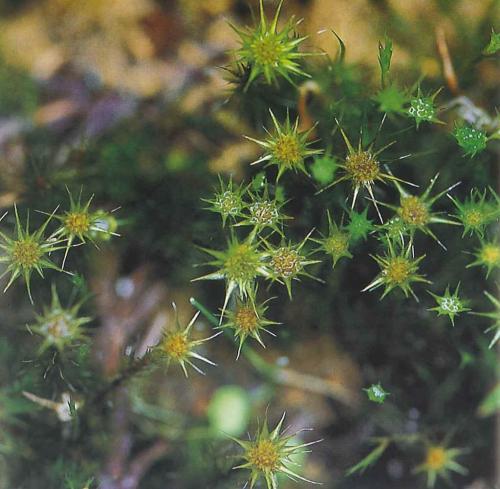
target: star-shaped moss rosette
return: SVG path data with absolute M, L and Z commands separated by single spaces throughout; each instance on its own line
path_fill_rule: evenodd
M 413 195 L 409 193 L 397 182 L 394 183 L 400 195 L 400 202 L 399 206 L 384 203 L 383 205 L 393 210 L 400 219 L 400 223 L 394 222 L 390 225 L 399 224 L 403 226 L 399 231 L 403 234 L 408 231 L 412 240 L 415 232 L 419 231 L 431 237 L 446 250 L 445 247 L 430 228 L 431 224 L 439 224 L 458 225 L 458 223 L 442 216 L 444 212 L 437 212 L 433 211 L 432 206 L 444 195 L 461 183 L 459 182 L 438 193 L 433 196 L 430 195 L 435 184 L 438 178 L 437 174 L 430 182 L 428 186 L 420 196 Z
M 321 247 L 317 251 L 322 251 L 332 258 L 332 268 L 334 268 L 337 262 L 342 258 L 352 258 L 353 255 L 349 252 L 350 240 L 350 235 L 341 224 L 340 228 L 332 219 L 329 211 L 327 211 L 328 231 L 326 235 L 321 234 L 321 239 L 311 238 L 311 241 L 318 243 Z
M 484 294 L 493 305 L 495 309 L 489 312 L 475 312 L 471 314 L 484 317 L 494 320 L 494 324 L 488 328 L 485 332 L 487 333 L 492 332 L 494 333 L 493 337 L 489 345 L 489 348 L 493 348 L 493 347 L 500 339 L 500 300 L 495 297 L 487 291 L 484 291 Z
M 83 304 L 83 300 L 70 307 L 62 307 L 55 285 L 53 285 L 51 291 L 52 292 L 51 303 L 49 307 L 45 306 L 42 314 L 36 316 L 36 323 L 32 325 L 28 326 L 29 330 L 43 337 L 43 341 L 39 349 L 39 355 L 50 348 L 54 348 L 61 352 L 84 339 L 85 335 L 82 327 L 92 320 L 88 317 L 79 316 L 79 310 Z
M 436 481 L 439 477 L 449 481 L 450 477 L 450 472 L 454 472 L 463 475 L 467 474 L 467 469 L 461 465 L 455 460 L 467 451 L 463 449 L 453 448 L 448 448 L 443 445 L 437 444 L 429 444 L 426 449 L 423 463 L 418 466 L 414 469 L 415 474 L 425 472 L 427 477 L 427 488 L 434 488 Z
M 222 333 L 221 331 L 209 337 L 201 339 L 191 339 L 191 331 L 200 313 L 198 310 L 186 326 L 181 325 L 179 319 L 176 304 L 172 303 L 174 311 L 174 327 L 164 332 L 162 339 L 152 352 L 160 358 L 166 361 L 167 368 L 173 363 L 179 364 L 183 371 L 186 377 L 188 377 L 187 365 L 191 367 L 200 374 L 204 375 L 204 373 L 192 360 L 199 360 L 216 367 L 216 364 L 195 351 L 197 347 L 209 341 Z
M 477 154 L 485 150 L 487 146 L 488 138 L 487 134 L 483 130 L 467 125 L 461 124 L 454 127 L 453 135 L 457 142 L 464 152 L 465 156 L 473 157 Z
M 305 57 L 314 53 L 299 52 L 299 45 L 308 38 L 296 36 L 295 30 L 299 22 L 292 16 L 280 31 L 277 27 L 283 1 L 281 0 L 271 21 L 267 19 L 264 11 L 263 0 L 260 0 L 260 22 L 255 26 L 241 29 L 231 24 L 230 25 L 239 37 L 240 47 L 235 50 L 236 60 L 236 65 L 242 66 L 249 70 L 248 79 L 245 86 L 245 91 L 257 79 L 263 79 L 267 85 L 277 85 L 279 78 L 283 78 L 293 84 L 292 76 L 297 75 L 305 77 L 310 76 L 301 69 L 300 62 Z
M 377 384 L 373 384 L 368 388 L 363 389 L 366 393 L 369 400 L 376 403 L 380 404 L 384 403 L 386 399 L 390 394 L 389 392 L 385 391 L 380 382 Z
M 387 86 L 378 92 L 374 99 L 378 103 L 379 111 L 390 114 L 404 114 L 405 110 L 404 108 L 408 101 L 408 95 L 396 86 L 392 84 Z
M 53 236 L 66 241 L 64 256 L 62 264 L 62 268 L 64 268 L 68 253 L 73 244 L 77 239 L 80 244 L 85 244 L 87 240 L 95 244 L 95 234 L 101 234 L 118 236 L 118 234 L 108 227 L 103 225 L 103 221 L 109 214 L 102 210 L 94 211 L 89 210 L 93 199 L 93 194 L 86 202 L 82 204 L 82 192 L 81 190 L 76 201 L 67 188 L 70 204 L 69 210 L 60 215 L 54 215 L 54 218 L 60 222 L 60 226 L 53 234 Z
M 475 260 L 469 264 L 468 264 L 466 268 L 477 266 L 481 266 L 487 269 L 486 278 L 488 278 L 492 270 L 500 268 L 500 244 L 496 241 L 490 241 L 482 239 L 479 248 L 472 254 L 475 256 Z
M 396 215 L 389 219 L 383 224 L 376 226 L 378 233 L 378 238 L 382 243 L 386 245 L 388 240 L 393 242 L 397 241 L 402 244 L 410 237 L 410 231 L 408 227 L 401 217 Z
M 427 310 L 437 312 L 438 316 L 444 315 L 448 316 L 453 326 L 455 317 L 464 312 L 472 311 L 467 306 L 469 302 L 459 296 L 459 290 L 460 284 L 459 282 L 454 292 L 450 294 L 450 288 L 448 285 L 443 295 L 439 296 L 429 291 L 428 292 L 436 301 L 437 305 L 434 307 Z
M 278 476 L 281 474 L 294 481 L 300 480 L 315 484 L 319 483 L 304 478 L 290 467 L 298 465 L 293 459 L 294 455 L 311 452 L 306 448 L 323 440 L 318 440 L 307 443 L 293 443 L 299 433 L 285 434 L 286 430 L 280 433 L 285 417 L 284 413 L 274 430 L 269 431 L 267 418 L 253 439 L 248 441 L 232 438 L 244 451 L 241 456 L 243 463 L 233 468 L 250 470 L 249 487 L 253 489 L 259 480 L 264 480 L 268 489 L 278 489 Z
M 265 314 L 268 308 L 267 304 L 271 298 L 263 303 L 259 303 L 255 301 L 237 299 L 234 308 L 225 311 L 225 319 L 221 327 L 233 330 L 238 343 L 237 359 L 239 358 L 243 344 L 249 337 L 254 339 L 265 349 L 265 345 L 262 339 L 262 331 L 274 336 L 276 335 L 267 328 L 280 323 L 266 319 Z
M 500 198 L 492 188 L 488 189 L 494 199 L 487 199 L 487 191 L 485 188 L 482 192 L 477 189 L 472 189 L 469 196 L 462 202 L 450 195 L 447 195 L 452 201 L 456 208 L 456 214 L 451 215 L 461 223 L 464 228 L 462 238 L 467 234 L 471 237 L 474 233 L 480 238 L 484 238 L 484 233 L 487 226 L 500 218 Z
M 212 256 L 214 259 L 206 264 L 216 268 L 217 270 L 193 280 L 224 280 L 226 283 L 226 290 L 222 313 L 223 315 L 230 297 L 235 291 L 243 299 L 249 298 L 254 301 L 255 282 L 258 276 L 268 276 L 268 272 L 264 261 L 266 254 L 260 250 L 255 243 L 254 235 L 250 234 L 244 241 L 239 241 L 237 237 L 233 234 L 228 241 L 227 249 L 222 251 L 203 248 L 199 249 Z
M 415 259 L 413 252 L 413 243 L 410 241 L 407 246 L 387 239 L 387 247 L 385 255 L 371 255 L 380 267 L 380 272 L 370 284 L 365 287 L 362 291 L 372 291 L 380 287 L 385 287 L 380 299 L 382 299 L 393 290 L 398 288 L 402 290 L 406 298 L 411 294 L 417 302 L 418 300 L 411 286 L 415 283 L 432 283 L 419 273 L 419 264 L 425 258 L 425 254 Z
M 43 236 L 47 226 L 54 216 L 56 209 L 37 230 L 31 233 L 29 229 L 29 214 L 24 227 L 21 223 L 16 205 L 14 205 L 15 218 L 16 220 L 14 232 L 14 237 L 9 237 L 0 231 L 0 249 L 4 250 L 4 255 L 0 257 L 0 263 L 6 263 L 7 266 L 0 278 L 10 273 L 7 285 L 4 289 L 4 293 L 18 277 L 22 277 L 25 283 L 30 301 L 33 303 L 33 299 L 31 293 L 31 280 L 32 274 L 35 270 L 40 277 L 44 277 L 43 273 L 44 269 L 51 269 L 62 272 L 63 270 L 54 264 L 49 258 L 50 254 L 62 248 L 60 239 L 48 239 Z
M 269 229 L 283 236 L 283 231 L 284 221 L 292 218 L 283 214 L 282 209 L 286 202 L 279 201 L 276 197 L 272 198 L 270 196 L 269 187 L 267 181 L 262 191 L 258 193 L 248 190 L 246 200 L 241 214 L 242 220 L 238 222 L 235 226 L 252 226 L 254 234 L 260 234 L 264 229 Z
M 437 109 L 435 105 L 435 99 L 441 90 L 440 89 L 430 95 L 426 96 L 423 95 L 419 86 L 416 96 L 410 99 L 407 111 L 408 116 L 413 118 L 415 121 L 417 129 L 422 122 L 443 123 L 437 117 Z
M 212 199 L 201 199 L 211 205 L 205 209 L 220 214 L 222 221 L 223 227 L 225 227 L 226 221 L 230 218 L 233 222 L 240 217 L 244 204 L 243 198 L 248 188 L 242 185 L 235 185 L 231 177 L 226 185 L 220 176 L 219 177 L 220 189 L 215 191 Z
M 305 164 L 306 159 L 315 155 L 321 154 L 323 151 L 319 149 L 311 149 L 310 146 L 314 141 L 309 141 L 314 126 L 305 131 L 299 131 L 299 118 L 292 124 L 288 113 L 284 124 L 280 124 L 277 120 L 273 112 L 269 110 L 274 126 L 271 131 L 266 130 L 268 138 L 264 140 L 260 140 L 246 136 L 245 137 L 261 146 L 265 151 L 263 156 L 251 163 L 253 165 L 266 161 L 266 166 L 276 165 L 278 171 L 277 176 L 277 182 L 286 171 L 302 172 L 307 175 Z
M 350 239 L 352 243 L 356 243 L 359 241 L 365 241 L 370 233 L 374 231 L 376 228 L 372 221 L 367 217 L 368 212 L 368 208 L 366 207 L 362 212 L 358 212 L 353 209 L 349 210 L 349 221 L 345 227 L 346 231 L 349 233 Z
M 353 209 L 357 199 L 359 192 L 363 188 L 367 190 L 370 199 L 374 205 L 381 222 L 383 222 L 373 191 L 373 187 L 376 182 L 387 183 L 388 181 L 408 183 L 396 177 L 389 172 L 384 172 L 378 157 L 382 152 L 393 144 L 393 142 L 377 150 L 374 149 L 375 141 L 372 141 L 367 148 L 364 148 L 360 137 L 357 148 L 353 146 L 337 120 L 336 122 L 339 127 L 348 150 L 348 153 L 343 163 L 338 163 L 338 167 L 342 170 L 342 175 L 335 179 L 332 183 L 321 189 L 318 194 L 341 182 L 348 181 L 352 184 L 353 194 L 351 208 Z M 384 120 L 382 120 L 381 127 Z
M 312 275 L 306 271 L 306 267 L 313 264 L 320 263 L 320 260 L 312 260 L 309 253 L 304 250 L 304 246 L 309 241 L 312 231 L 298 244 L 293 244 L 290 241 L 286 242 L 283 238 L 279 246 L 275 246 L 264 240 L 266 248 L 264 252 L 266 259 L 266 268 L 264 271 L 264 275 L 273 282 L 277 282 L 285 285 L 290 299 L 292 299 L 292 280 L 300 280 L 301 276 L 308 277 L 317 281 L 322 282 L 322 280 Z
M 337 163 L 337 158 L 331 154 L 331 151 L 329 147 L 324 154 L 315 157 L 312 163 L 309 167 L 312 178 L 320 185 L 327 185 L 334 180 L 335 174 L 338 168 Z

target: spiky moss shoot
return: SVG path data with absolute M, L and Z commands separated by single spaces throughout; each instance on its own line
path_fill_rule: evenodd
M 292 298 L 291 285 L 293 280 L 298 280 L 300 276 L 306 276 L 321 282 L 321 280 L 308 273 L 305 269 L 308 265 L 319 263 L 319 260 L 310 260 L 308 254 L 303 252 L 304 245 L 309 240 L 312 230 L 301 243 L 293 245 L 289 242 L 288 244 L 283 240 L 280 246 L 275 247 L 264 241 L 266 245 L 267 249 L 264 254 L 268 259 L 266 273 L 266 277 L 273 281 L 283 284 L 286 286 L 290 299 Z
M 408 104 L 408 95 L 393 84 L 391 84 L 380 90 L 374 98 L 374 99 L 378 104 L 380 112 L 387 113 L 404 114 L 405 112 L 404 106 Z
M 274 472 L 279 468 L 280 459 L 279 448 L 270 440 L 261 440 L 248 450 L 247 455 L 248 463 L 253 466 L 258 470 L 262 472 Z
M 445 247 L 430 228 L 431 224 L 440 224 L 459 225 L 454 221 L 441 216 L 444 213 L 434 211 L 432 207 L 439 199 L 461 183 L 459 182 L 432 196 L 431 193 L 439 175 L 438 174 L 430 180 L 430 183 L 421 195 L 417 196 L 409 194 L 398 182 L 394 182 L 400 195 L 400 206 L 395 206 L 388 204 L 382 204 L 391 209 L 396 213 L 396 217 L 400 219 L 403 225 L 408 229 L 409 233 L 412 238 L 417 230 L 431 237 L 441 246 L 445 249 Z
M 369 400 L 376 403 L 383 404 L 390 393 L 384 390 L 384 389 L 380 383 L 376 384 L 373 384 L 368 388 L 363 389 L 366 393 Z
M 277 139 L 272 150 L 274 160 L 279 162 L 283 166 L 290 169 L 300 167 L 303 163 L 302 149 L 300 145 L 300 142 L 296 135 L 292 134 L 282 134 Z
M 275 225 L 279 219 L 279 212 L 274 202 L 263 200 L 265 201 L 255 202 L 249 206 L 250 220 L 255 225 L 262 227 Z
M 414 473 L 425 472 L 427 476 L 427 487 L 433 488 L 438 477 L 441 477 L 448 480 L 450 471 L 463 475 L 467 474 L 467 470 L 455 460 L 457 457 L 464 453 L 464 450 L 460 449 L 447 448 L 441 445 L 429 445 L 426 450 L 423 463 L 414 469 Z
M 326 236 L 322 234 L 322 239 L 311 239 L 320 245 L 320 250 L 332 257 L 334 268 L 339 259 L 344 257 L 348 258 L 352 258 L 352 255 L 349 250 L 350 236 L 348 232 L 342 230 L 332 219 L 329 211 L 327 211 L 328 227 L 328 232 Z
M 235 193 L 230 191 L 226 191 L 217 197 L 217 204 L 223 216 L 237 215 L 241 208 L 241 203 Z
M 195 349 L 202 344 L 221 334 L 221 331 L 207 338 L 196 340 L 190 338 L 192 328 L 196 321 L 199 315 L 199 311 L 195 314 L 187 326 L 182 326 L 179 321 L 177 308 L 174 302 L 172 304 L 174 311 L 174 326 L 171 330 L 164 332 L 163 336 L 159 344 L 154 350 L 154 354 L 166 361 L 167 367 L 173 362 L 179 364 L 183 371 L 186 377 L 188 377 L 187 366 L 191 367 L 199 373 L 205 374 L 197 365 L 193 363 L 193 359 L 197 359 L 214 366 L 217 365 L 196 352 Z
M 281 209 L 286 202 L 279 201 L 277 196 L 270 198 L 269 186 L 266 182 L 261 185 L 264 191 L 257 193 L 248 190 L 248 202 L 245 203 L 245 210 L 243 213 L 244 219 L 235 226 L 253 226 L 255 233 L 259 233 L 265 229 L 271 229 L 278 234 L 283 235 L 283 227 L 284 221 L 291 218 L 282 214 Z
M 452 216 L 457 218 L 462 225 L 464 229 L 462 237 L 468 234 L 471 236 L 475 234 L 481 238 L 484 236 L 484 232 L 486 227 L 500 217 L 500 197 L 490 188 L 488 188 L 493 198 L 492 200 L 487 199 L 487 189 L 481 192 L 477 189 L 472 189 L 470 195 L 462 202 L 450 195 L 449 196 L 456 208 L 456 213 Z
M 407 110 L 407 114 L 414 119 L 417 127 L 417 129 L 422 122 L 430 122 L 441 123 L 437 118 L 437 110 L 434 103 L 436 97 L 440 90 L 438 90 L 433 94 L 429 96 L 423 96 L 419 87 L 416 94 L 417 95 L 410 100 L 410 105 Z
M 68 234 L 78 235 L 82 235 L 88 232 L 90 228 L 91 223 L 91 219 L 89 214 L 85 212 L 71 212 L 66 215 L 64 222 L 64 226 L 66 229 Z
M 426 457 L 425 463 L 430 469 L 435 470 L 440 470 L 444 465 L 446 461 L 446 450 L 442 447 L 430 447 L 427 452 Z
M 412 263 L 409 259 L 402 257 L 395 257 L 388 261 L 383 271 L 385 275 L 388 282 L 395 285 L 400 286 L 408 281 L 412 268 Z
M 193 280 L 214 280 L 223 279 L 226 283 L 226 291 L 224 303 L 222 311 L 224 313 L 229 299 L 233 292 L 237 290 L 242 298 L 249 298 L 254 299 L 255 285 L 255 281 L 258 276 L 268 276 L 263 262 L 265 255 L 258 249 L 253 241 L 254 235 L 251 234 L 245 241 L 241 242 L 233 235 L 230 240 L 226 250 L 220 251 L 200 248 L 215 259 L 206 264 L 216 267 L 216 271 Z
M 226 320 L 222 326 L 224 328 L 230 328 L 234 330 L 235 337 L 239 340 L 237 359 L 238 359 L 245 340 L 249 337 L 253 338 L 259 342 L 262 347 L 265 347 L 261 336 L 262 330 L 273 336 L 275 334 L 267 329 L 270 326 L 279 324 L 277 322 L 271 321 L 265 318 L 265 314 L 268 308 L 266 305 L 267 301 L 261 304 L 250 300 L 243 301 L 237 300 L 236 305 L 233 310 L 226 311 Z
M 495 309 L 493 311 L 480 313 L 471 313 L 473 314 L 491 319 L 494 321 L 494 324 L 486 330 L 488 334 L 491 330 L 494 334 L 489 346 L 489 348 L 493 348 L 493 347 L 500 339 L 500 301 L 490 293 L 484 290 L 484 294 L 493 305 Z
M 189 352 L 189 343 L 186 336 L 181 332 L 176 332 L 167 334 L 161 346 L 162 349 L 167 355 L 176 360 L 179 360 L 185 358 Z
M 258 253 L 250 243 L 241 243 L 228 249 L 228 254 L 223 265 L 227 276 L 230 281 L 241 282 L 251 282 L 255 279 L 260 262 Z
M 324 248 L 326 252 L 332 256 L 335 264 L 341 257 L 353 257 L 349 252 L 349 233 L 338 232 L 327 237 L 324 242 Z
M 438 316 L 444 315 L 448 316 L 453 326 L 455 317 L 456 316 L 463 312 L 470 311 L 471 309 L 467 307 L 468 303 L 469 302 L 459 297 L 459 292 L 460 282 L 453 293 L 450 293 L 449 287 L 448 285 L 443 296 L 439 296 L 429 291 L 427 292 L 436 300 L 437 306 L 436 306 L 428 310 L 437 312 Z
M 463 217 L 463 222 L 465 226 L 471 229 L 477 229 L 483 224 L 484 220 L 484 215 L 477 209 L 471 209 L 464 212 Z
M 22 240 L 14 242 L 12 249 L 12 260 L 15 265 L 24 268 L 33 268 L 42 255 L 43 251 L 41 245 L 35 241 L 32 237 L 29 236 Z
M 213 212 L 220 214 L 223 226 L 225 226 L 226 222 L 230 218 L 234 220 L 240 215 L 244 205 L 243 197 L 247 190 L 247 188 L 241 185 L 235 185 L 231 178 L 227 184 L 225 184 L 219 175 L 220 190 L 216 191 L 212 199 L 201 199 L 205 202 L 209 203 L 211 205 L 207 209 Z
M 270 264 L 272 269 L 276 274 L 278 276 L 286 279 L 298 275 L 301 271 L 303 266 L 300 254 L 292 248 L 288 247 L 279 247 L 273 254 Z
M 14 238 L 9 237 L 0 231 L 0 238 L 2 241 L 0 247 L 5 253 L 0 259 L 0 263 L 6 263 L 8 266 L 0 278 L 10 273 L 9 281 L 3 291 L 5 292 L 19 276 L 24 279 L 30 301 L 33 303 L 30 284 L 33 271 L 36 271 L 43 279 L 43 269 L 52 269 L 62 271 L 48 257 L 54 252 L 61 249 L 60 242 L 57 238 L 47 239 L 43 236 L 47 226 L 53 217 L 55 212 L 49 215 L 45 222 L 37 230 L 32 233 L 29 230 L 29 216 L 28 216 L 25 228 L 21 223 L 16 206 L 14 204 L 15 218 L 16 220 L 14 232 Z M 7 214 L 4 214 L 0 219 L 1 220 Z
M 339 163 L 338 166 L 343 170 L 343 174 L 318 192 L 318 194 L 343 181 L 349 181 L 353 189 L 353 195 L 351 209 L 353 209 L 357 199 L 360 190 L 364 188 L 368 191 L 369 196 L 375 207 L 381 223 L 383 220 L 373 193 L 373 185 L 377 182 L 385 183 L 388 181 L 403 181 L 389 173 L 383 172 L 378 157 L 386 148 L 392 145 L 392 143 L 376 151 L 374 149 L 374 141 L 366 148 L 364 148 L 360 137 L 357 148 L 353 147 L 344 130 L 340 127 L 340 123 L 336 120 L 343 138 L 348 150 L 344 163 Z
M 57 291 L 54 285 L 52 287 L 52 297 L 50 307 L 44 307 L 43 314 L 37 315 L 35 324 L 27 328 L 44 338 L 39 350 L 40 354 L 52 347 L 62 352 L 65 349 L 72 346 L 77 342 L 84 340 L 85 336 L 82 327 L 91 320 L 87 317 L 80 317 L 78 313 L 83 301 L 81 301 L 71 307 L 64 308 L 61 304 Z
M 395 216 L 376 228 L 380 231 L 379 238 L 383 243 L 387 243 L 387 240 L 392 241 L 399 241 L 400 243 L 404 243 L 405 239 L 410 233 L 409 229 L 401 217 Z
M 345 163 L 345 170 L 352 181 L 356 186 L 371 184 L 380 177 L 381 173 L 380 164 L 371 152 L 367 151 L 360 151 L 347 155 Z
M 69 250 L 77 239 L 82 245 L 88 240 L 94 243 L 96 235 L 117 235 L 114 231 L 102 225 L 103 220 L 107 218 L 109 214 L 104 211 L 90 211 L 90 206 L 93 199 L 93 194 L 86 203 L 82 204 L 82 189 L 80 192 L 76 201 L 68 189 L 67 190 L 70 203 L 69 210 L 60 215 L 53 216 L 61 223 L 59 227 L 53 235 L 66 241 L 65 251 L 62 266 L 64 268 Z
M 400 205 L 399 214 L 404 223 L 411 226 L 422 227 L 426 225 L 429 221 L 429 212 L 425 203 L 415 196 L 409 196 L 403 198 Z
M 356 212 L 355 210 L 351 209 L 349 213 L 349 221 L 345 228 L 349 234 L 351 242 L 355 243 L 362 240 L 366 240 L 370 232 L 374 231 L 375 227 L 373 223 L 374 222 L 367 218 L 368 209 L 367 207 L 361 212 Z
M 500 245 L 496 242 L 492 242 L 482 241 L 480 248 L 474 253 L 476 259 L 466 267 L 469 268 L 475 266 L 481 266 L 487 269 L 486 277 L 488 278 L 492 270 L 500 267 Z
M 245 304 L 240 306 L 236 309 L 234 317 L 235 324 L 243 333 L 250 334 L 257 330 L 258 328 L 259 319 L 255 311 L 253 306 L 249 304 Z
M 371 256 L 381 268 L 380 272 L 377 276 L 363 291 L 372 291 L 383 285 L 384 289 L 381 299 L 393 290 L 397 288 L 401 289 L 407 298 L 410 294 L 418 301 L 418 300 L 412 288 L 412 283 L 429 283 L 431 282 L 418 273 L 420 262 L 426 257 L 424 255 L 418 258 L 413 258 L 412 241 L 405 248 L 403 244 L 398 244 L 386 239 L 387 249 L 385 256 Z
M 307 37 L 298 37 L 294 34 L 295 28 L 298 23 L 293 17 L 287 22 L 282 30 L 278 30 L 278 21 L 283 1 L 281 0 L 271 22 L 265 17 L 263 1 L 260 0 L 260 23 L 253 28 L 247 27 L 241 30 L 230 24 L 240 38 L 240 47 L 234 52 L 237 58 L 236 65 L 249 67 L 248 79 L 244 88 L 246 91 L 253 81 L 262 77 L 267 85 L 276 84 L 280 76 L 293 83 L 291 78 L 294 74 L 309 77 L 300 67 L 300 59 L 311 54 L 298 51 L 299 46 Z
M 260 145 L 265 150 L 265 154 L 251 164 L 257 164 L 263 162 L 267 162 L 267 166 L 274 165 L 278 167 L 277 181 L 287 171 L 291 170 L 295 172 L 300 171 L 306 174 L 305 160 L 309 157 L 323 153 L 321 149 L 312 149 L 309 147 L 313 142 L 309 141 L 311 132 L 314 130 L 314 126 L 308 130 L 300 132 L 298 128 L 299 124 L 298 117 L 293 125 L 287 112 L 285 124 L 280 124 L 277 120 L 273 112 L 269 110 L 274 126 L 274 131 L 268 132 L 269 136 L 266 140 L 260 140 L 246 136 L 250 140 Z
M 243 448 L 242 458 L 244 463 L 234 468 L 237 469 L 246 469 L 250 470 L 249 488 L 252 489 L 258 481 L 262 479 L 265 481 L 267 489 L 278 489 L 278 475 L 282 474 L 295 481 L 299 479 L 306 482 L 315 483 L 306 479 L 290 469 L 289 465 L 298 465 L 291 459 L 294 455 L 306 452 L 305 448 L 321 441 L 319 440 L 308 443 L 294 444 L 292 439 L 296 438 L 297 433 L 286 435 L 280 433 L 285 416 L 284 413 L 281 419 L 273 431 L 269 431 L 267 420 L 265 420 L 262 429 L 259 430 L 253 440 L 247 441 L 231 438 Z
M 472 157 L 486 149 L 488 138 L 485 132 L 480 129 L 470 126 L 463 125 L 461 126 L 456 126 L 453 132 L 453 134 L 458 144 L 463 150 L 466 156 Z

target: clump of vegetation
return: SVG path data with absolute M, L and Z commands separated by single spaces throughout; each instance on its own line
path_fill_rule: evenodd
M 340 47 L 335 59 L 309 48 L 296 17 L 283 20 L 281 0 L 270 17 L 260 0 L 256 22 L 244 28 L 231 21 L 238 46 L 228 54 L 229 96 L 216 113 L 185 116 L 189 105 L 145 96 L 146 120 L 135 116 L 112 125 L 107 103 L 119 115 L 135 109 L 112 98 L 93 110 L 106 113 L 95 127 L 113 126 L 92 142 L 56 153 L 55 163 L 33 164 L 1 201 L 13 205 L 1 218 L 0 247 L 4 278 L 5 335 L 0 347 L 0 488 L 45 486 L 69 489 L 128 489 L 165 487 L 287 487 L 289 481 L 338 487 L 436 487 L 442 479 L 464 485 L 463 478 L 491 477 L 493 463 L 485 467 L 485 437 L 491 435 L 492 414 L 499 413 L 498 397 L 487 393 L 495 377 L 495 348 L 500 341 L 500 302 L 492 286 L 500 265 L 500 198 L 491 185 L 500 134 L 500 119 L 491 106 L 480 110 L 465 94 L 478 92 L 482 80 L 472 75 L 478 61 L 487 61 L 499 52 L 498 33 L 468 49 L 467 63 L 456 75 L 447 45 L 439 49 L 445 77 L 437 81 L 414 70 L 398 70 L 392 64 L 393 46 L 411 40 L 398 29 L 378 44 L 378 71 L 365 75 L 345 58 L 346 44 L 334 31 L 330 41 Z M 139 28 L 127 36 L 130 52 L 159 49 Z M 329 413 L 332 404 L 354 443 L 340 449 Z M 59 149 L 34 123 L 26 145 Z M 349 351 L 358 367 L 338 368 L 341 347 Z M 321 444 L 306 433 L 311 418 L 325 434 Z M 209 149 L 218 140 L 232 143 L 214 158 Z M 179 127 L 163 119 L 163 111 L 174 107 Z M 179 8 L 195 22 L 191 2 L 179 2 Z M 245 162 L 224 173 L 223 158 Z M 297 430 L 282 427 L 288 407 Z M 334 474 L 321 457 L 336 455 Z M 308 406 L 309 397 L 320 399 L 321 409 Z M 19 309 L 6 306 L 5 298 L 18 300 Z M 21 295 L 14 285 L 23 280 L 27 294 Z M 35 117 L 51 120 L 48 108 Z M 371 443 L 376 446 L 364 457 L 360 453 Z M 164 131 L 173 139 L 165 151 Z M 188 303 L 196 309 L 186 321 Z M 97 130 L 88 122 L 84 135 Z M 214 15 L 206 3 L 203 15 Z

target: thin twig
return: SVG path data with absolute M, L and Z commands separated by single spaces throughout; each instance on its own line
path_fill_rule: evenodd
M 436 40 L 438 52 L 441 58 L 443 67 L 443 74 L 449 89 L 454 96 L 459 95 L 460 91 L 458 80 L 456 75 L 450 54 L 446 38 L 444 29 L 440 26 L 436 28 Z

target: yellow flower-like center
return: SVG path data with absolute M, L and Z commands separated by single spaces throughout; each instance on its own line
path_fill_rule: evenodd
M 43 253 L 41 248 L 39 244 L 32 239 L 28 238 L 26 239 L 14 242 L 12 253 L 12 259 L 15 264 L 25 268 L 31 268 L 36 265 Z
M 253 446 L 248 449 L 247 455 L 247 459 L 250 464 L 257 469 L 264 472 L 272 472 L 278 470 L 280 463 L 280 455 L 279 450 L 272 440 L 260 440 Z
M 47 323 L 41 326 L 41 330 L 46 333 L 47 337 L 52 340 L 56 340 L 60 338 L 66 338 L 71 336 L 71 328 L 70 323 L 73 318 L 69 315 L 65 313 L 56 314 L 51 317 L 49 317 Z
M 463 221 L 466 226 L 475 227 L 480 226 L 483 222 L 483 215 L 479 210 L 475 209 L 471 209 L 463 214 Z
M 348 250 L 349 236 L 344 233 L 337 233 L 332 235 L 325 240 L 324 247 L 326 251 L 334 256 L 338 256 L 343 254 L 347 252 Z
M 176 332 L 168 335 L 165 339 L 163 343 L 163 349 L 167 355 L 174 359 L 179 360 L 185 358 L 189 352 L 189 342 L 184 334 L 180 332 Z
M 480 259 L 485 263 L 489 265 L 495 265 L 500 264 L 500 246 L 493 244 L 487 244 L 481 249 Z
M 256 252 L 250 245 L 243 243 L 244 244 L 239 244 L 230 249 L 227 257 L 224 263 L 224 267 L 226 271 L 227 275 L 230 280 L 242 281 L 251 280 L 256 276 L 259 258 Z
M 252 221 L 257 224 L 264 225 L 271 225 L 277 220 L 279 216 L 278 211 L 276 207 L 273 202 L 267 201 L 262 201 L 260 202 L 255 202 L 250 208 L 250 212 L 252 217 Z
M 369 151 L 359 151 L 348 155 L 345 162 L 345 169 L 349 176 L 353 181 L 355 185 L 367 185 L 379 178 L 381 174 L 379 163 Z
M 409 196 L 401 199 L 401 206 L 399 210 L 400 215 L 404 222 L 410 225 L 415 226 L 423 226 L 428 223 L 429 217 L 429 213 L 426 204 L 421 201 L 418 197 L 414 196 Z
M 254 59 L 257 64 L 274 68 L 279 63 L 281 55 L 281 45 L 278 38 L 271 34 L 269 34 L 258 38 L 253 41 L 250 47 Z
M 81 235 L 89 231 L 91 222 L 89 214 L 86 212 L 72 212 L 67 214 L 64 223 L 65 228 L 70 234 L 77 235 Z
M 217 200 L 217 204 L 222 212 L 223 214 L 230 215 L 238 213 L 240 209 L 240 201 L 237 195 L 233 192 L 229 191 L 226 191 L 220 195 Z
M 235 323 L 238 328 L 247 333 L 250 333 L 254 331 L 258 328 L 258 317 L 254 310 L 252 306 L 245 305 L 238 308 L 235 314 Z
M 277 250 L 273 256 L 271 261 L 271 265 L 275 272 L 279 275 L 285 278 L 290 277 L 295 275 L 300 271 L 302 267 L 301 258 L 298 252 L 290 248 L 282 247 Z
M 288 134 L 280 134 L 274 144 L 273 151 L 273 155 L 277 162 L 288 167 L 292 167 L 300 165 L 303 161 L 302 146 L 297 134 L 293 133 Z
M 433 470 L 438 471 L 443 468 L 446 463 L 447 459 L 446 450 L 442 447 L 432 447 L 428 449 L 426 456 L 426 464 L 429 468 Z
M 405 282 L 409 277 L 411 272 L 411 263 L 406 258 L 402 257 L 395 257 L 388 263 L 384 271 L 384 273 L 388 281 L 397 284 L 401 284 Z

